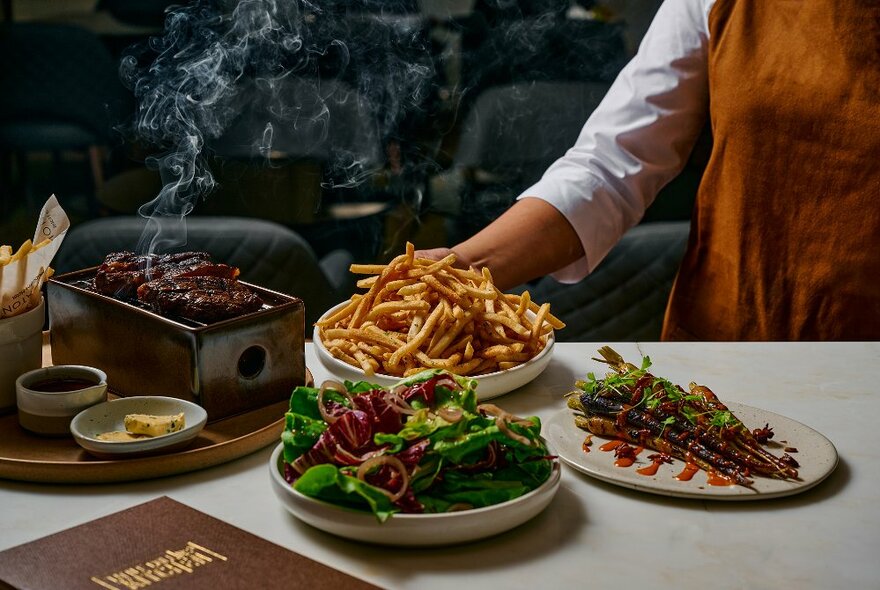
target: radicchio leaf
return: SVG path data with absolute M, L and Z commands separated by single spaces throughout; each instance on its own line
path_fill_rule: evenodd
M 368 392 L 362 393 L 352 398 L 352 402 L 356 409 L 361 411 L 369 417 L 372 427 L 372 434 L 379 433 L 389 433 L 394 434 L 400 431 L 403 425 L 403 416 L 392 408 L 385 399 L 383 390 L 374 390 Z
M 343 465 L 357 465 L 364 460 L 360 457 L 365 453 L 377 450 L 372 442 L 372 421 L 368 414 L 359 410 L 353 410 L 345 413 L 322 433 L 313 447 L 294 461 L 292 466 L 295 471 L 301 474 L 314 465 L 336 462 Z

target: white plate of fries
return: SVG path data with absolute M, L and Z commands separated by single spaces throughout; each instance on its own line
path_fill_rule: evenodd
M 549 312 L 549 304 L 539 305 L 531 301 L 528 292 L 518 295 L 501 293 L 494 285 L 488 270 L 454 268 L 455 256 L 451 255 L 439 261 L 415 258 L 412 245 L 407 243 L 407 252 L 385 265 L 351 265 L 352 273 L 372 275 L 359 281 L 358 286 L 368 290 L 330 309 L 316 322 L 313 337 L 319 360 L 334 376 L 355 381 L 364 380 L 383 385 L 393 385 L 403 378 L 427 368 L 438 368 L 477 379 L 479 383 L 477 390 L 480 400 L 493 398 L 521 387 L 539 375 L 549 363 L 555 341 L 555 330 L 565 326 Z
M 472 377 L 478 381 L 477 394 L 479 400 L 488 400 L 510 392 L 532 381 L 544 370 L 551 359 L 555 338 L 551 335 L 543 349 L 533 358 L 514 367 Z M 318 326 L 313 335 L 314 343 L 318 358 L 326 369 L 339 378 L 354 381 L 368 381 L 375 384 L 389 386 L 398 383 L 402 377 L 378 373 L 367 374 L 363 368 L 356 367 L 335 357 L 327 348 L 321 339 Z M 328 314 L 341 308 L 342 304 L 331 309 Z

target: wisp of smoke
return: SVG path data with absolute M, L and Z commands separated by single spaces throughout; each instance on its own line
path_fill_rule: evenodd
M 146 164 L 160 171 L 164 187 L 154 199 L 140 207 L 139 213 L 149 220 L 137 249 L 153 252 L 186 244 L 184 219 L 217 185 L 208 164 L 211 151 L 240 149 L 267 158 L 286 137 L 285 153 L 322 158 L 331 187 L 353 187 L 366 181 L 379 163 L 380 145 L 394 135 L 399 124 L 411 111 L 420 109 L 431 89 L 434 72 L 427 46 L 417 32 L 366 8 L 376 0 L 364 0 L 335 3 L 300 0 L 199 0 L 168 11 L 163 34 L 130 51 L 120 64 L 120 76 L 136 97 L 137 105 L 130 132 L 155 153 Z M 237 130 L 234 141 L 222 142 L 232 128 L 246 131 L 244 140 Z

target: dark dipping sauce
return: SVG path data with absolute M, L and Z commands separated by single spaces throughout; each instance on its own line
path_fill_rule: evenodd
M 75 391 L 95 386 L 99 384 L 97 381 L 81 378 L 72 377 L 68 378 L 56 378 L 44 379 L 26 387 L 33 391 L 50 393 L 67 392 Z

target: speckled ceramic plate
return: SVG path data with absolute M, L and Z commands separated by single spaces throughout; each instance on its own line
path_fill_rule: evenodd
M 191 442 L 205 426 L 207 419 L 207 413 L 201 406 L 181 399 L 158 396 L 138 396 L 117 399 L 99 404 L 81 412 L 72 420 L 70 429 L 77 443 L 95 456 L 122 458 L 181 449 Z M 124 431 L 124 417 L 130 414 L 173 415 L 184 413 L 185 427 L 179 431 L 163 435 L 122 442 L 112 442 L 99 439 L 100 434 L 113 431 Z
M 785 447 L 794 447 L 798 451 L 789 453 L 800 463 L 798 480 L 780 480 L 753 476 L 754 484 L 752 488 L 735 485 L 710 485 L 707 473 L 698 470 L 688 482 L 676 478 L 684 471 L 685 463 L 674 458 L 671 464 L 661 464 L 655 475 L 641 475 L 636 470 L 652 463 L 647 457 L 652 451 L 646 450 L 639 454 L 636 463 L 629 467 L 616 467 L 614 452 L 604 452 L 599 448 L 611 439 L 593 435 L 589 451 L 584 451 L 584 442 L 589 433 L 575 426 L 573 411 L 567 408 L 558 412 L 544 426 L 544 434 L 548 441 L 557 451 L 561 460 L 578 471 L 607 482 L 641 491 L 668 496 L 718 500 L 759 500 L 796 494 L 812 488 L 831 474 L 839 461 L 835 446 L 822 434 L 792 419 L 764 410 L 736 403 L 727 403 L 728 408 L 751 429 L 768 424 L 773 428 L 774 436 L 767 449 L 779 457 Z

